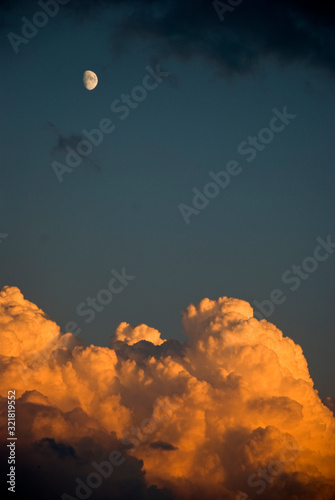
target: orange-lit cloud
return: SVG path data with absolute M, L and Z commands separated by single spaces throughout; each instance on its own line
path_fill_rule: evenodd
M 126 323 L 119 325 L 110 347 L 85 346 L 71 334 L 61 335 L 60 329 L 46 314 L 24 298 L 18 289 L 5 287 L 0 294 L 1 364 L 1 436 L 6 436 L 7 398 L 8 389 L 15 389 L 17 400 L 18 438 L 21 443 L 21 474 L 28 481 L 35 477 L 38 483 L 36 499 L 42 498 L 55 470 L 60 477 L 54 490 L 56 499 L 65 493 L 76 499 L 76 486 L 95 470 L 92 462 L 99 464 L 115 449 L 125 461 L 96 488 L 89 488 L 96 499 L 118 498 L 159 499 L 245 499 L 250 498 L 332 500 L 335 494 L 335 420 L 331 410 L 333 402 L 329 397 L 328 407 L 322 403 L 313 385 L 302 349 L 269 322 L 254 318 L 251 306 L 242 300 L 223 297 L 215 301 L 204 299 L 197 306 L 191 305 L 182 313 L 186 342 L 182 345 L 175 341 L 165 341 L 157 330 L 142 324 L 134 328 Z

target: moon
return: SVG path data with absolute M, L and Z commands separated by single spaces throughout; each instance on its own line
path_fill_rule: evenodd
M 98 83 L 98 79 L 97 75 L 93 72 L 89 70 L 88 70 L 84 72 L 83 77 L 83 81 L 84 85 L 87 90 L 92 90 L 96 87 Z

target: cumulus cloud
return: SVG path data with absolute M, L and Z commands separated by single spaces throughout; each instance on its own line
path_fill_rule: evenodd
M 123 321 L 119 326 L 116 331 L 115 338 L 118 341 L 125 341 L 128 345 L 132 345 L 144 340 L 154 345 L 160 345 L 165 341 L 160 338 L 160 333 L 158 330 L 154 329 L 142 324 L 134 328 L 127 323 Z
M 1 375 L 0 384 L 0 414 L 1 440 L 6 436 L 8 388 L 16 388 L 19 452 L 17 475 L 34 489 L 36 499 L 47 497 L 70 500 L 89 487 L 93 498 L 174 499 L 246 500 L 250 498 L 332 500 L 335 494 L 335 420 L 331 410 L 333 401 L 330 397 L 322 403 L 313 385 L 302 349 L 272 324 L 254 319 L 252 307 L 245 301 L 224 297 L 214 300 L 204 299 L 197 305 L 189 305 L 183 313 L 184 344 L 162 339 L 158 331 L 145 325 L 133 327 L 124 322 L 118 327 L 109 347 L 84 346 L 70 333 L 62 334 L 58 326 L 35 305 L 25 299 L 17 288 L 5 287 L 0 294 Z M 89 475 L 99 470 L 99 487 L 89 486 Z M 118 462 L 110 475 L 106 476 L 113 458 Z M 2 445 L 0 459 L 6 463 Z
M 335 398 L 330 397 L 326 397 L 324 401 L 324 403 L 333 413 L 335 416 Z

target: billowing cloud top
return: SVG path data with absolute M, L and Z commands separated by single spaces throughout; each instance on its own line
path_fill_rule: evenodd
M 145 340 L 155 345 L 160 345 L 165 341 L 160 338 L 160 332 L 143 324 L 133 328 L 126 322 L 122 322 L 117 329 L 115 335 L 116 340 L 125 341 L 128 345 L 132 345 L 137 343 L 142 340 Z
M 109 347 L 84 346 L 70 333 L 62 335 L 58 326 L 36 306 L 25 299 L 18 289 L 5 287 L 0 294 L 1 362 L 1 440 L 7 435 L 7 391 L 15 388 L 20 452 L 18 476 L 34 489 L 36 499 L 49 498 L 94 498 L 104 500 L 108 498 L 169 499 L 291 499 L 332 500 L 335 493 L 335 421 L 332 411 L 322 403 L 310 377 L 302 349 L 269 322 L 254 319 L 252 307 L 245 301 L 223 297 L 216 301 L 204 299 L 197 305 L 191 305 L 182 313 L 186 339 L 182 345 L 175 341 L 164 341 L 158 331 L 145 325 L 134 327 L 121 322 Z M 98 487 L 88 475 L 98 470 L 100 481 Z M 106 474 L 112 459 L 115 463 L 113 473 Z M 57 485 L 53 478 L 53 470 L 58 472 Z M 2 450 L 1 461 L 7 463 Z
M 8 357 L 16 357 L 25 358 L 27 354 L 36 352 L 43 349 L 60 334 L 60 328 L 53 322 L 35 305 L 25 300 L 19 289 L 14 287 L 5 287 L 0 293 L 0 320 L 1 334 L 0 355 Z

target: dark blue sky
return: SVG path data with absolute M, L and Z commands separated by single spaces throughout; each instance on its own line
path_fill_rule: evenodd
M 264 7 L 264 2 L 244 1 L 221 21 L 211 2 L 139 2 L 68 2 L 26 43 L 21 43 L 15 52 L 7 35 L 11 32 L 21 36 L 24 15 L 29 21 L 41 7 L 35 2 L 2 2 L 1 56 L 4 66 L 1 81 L 1 232 L 9 237 L 0 239 L 1 285 L 19 286 L 24 295 L 50 315 L 64 329 L 69 320 L 77 322 L 83 341 L 105 346 L 121 320 L 135 325 L 145 323 L 161 331 L 163 337 L 183 340 L 180 310 L 205 297 L 231 296 L 252 302 L 268 299 L 273 289 L 281 289 L 286 299 L 268 319 L 302 347 L 320 396 L 334 395 L 334 285 L 335 254 L 330 254 L 293 292 L 281 275 L 312 256 L 320 238 L 335 241 L 334 218 L 334 40 L 330 13 L 309 3 L 277 1 Z M 192 215 L 186 225 L 179 208 L 181 203 L 192 206 L 193 187 L 201 191 L 211 179 L 209 173 L 223 171 L 230 160 L 238 161 L 243 170 L 197 215 Z M 103 118 L 109 118 L 115 126 L 72 173 L 65 173 L 60 183 L 51 165 L 55 161 L 65 164 L 66 146 L 75 148 L 82 139 L 82 130 L 96 129 Z M 77 306 L 107 287 L 113 269 L 120 273 L 123 267 L 134 279 L 87 324 L 88 316 L 78 316 Z M 237 151 L 240 144 L 269 126 L 275 108 L 282 112 L 286 105 L 288 113 L 296 115 L 251 162 Z M 113 102 L 142 84 L 148 66 L 170 73 L 123 119 L 110 109 Z M 81 77 L 87 68 L 97 73 L 100 82 L 94 91 L 85 90 Z

